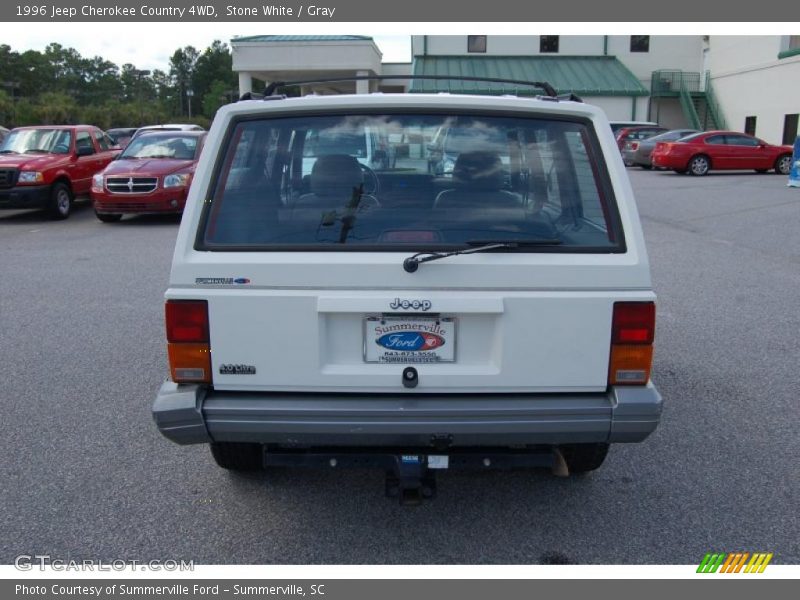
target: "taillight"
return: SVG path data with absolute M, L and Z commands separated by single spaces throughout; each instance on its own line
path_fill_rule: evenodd
M 652 363 L 654 334 L 655 330 L 655 304 L 651 302 L 615 302 L 613 312 L 608 385 L 644 385 L 649 381 Z
M 167 300 L 165 308 L 169 363 L 172 380 L 178 383 L 211 383 L 211 368 L 207 300 Z
M 631 142 L 631 144 L 630 145 L 632 150 L 635 151 L 638 149 L 639 145 L 639 143 L 637 142 Z

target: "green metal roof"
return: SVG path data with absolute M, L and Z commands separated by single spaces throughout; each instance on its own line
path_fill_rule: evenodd
M 548 82 L 560 93 L 573 93 L 583 96 L 647 96 L 648 91 L 630 70 L 614 56 L 564 56 L 548 55 L 526 56 L 433 56 L 428 55 L 413 57 L 413 75 L 447 75 L 471 77 L 487 77 Z M 540 89 L 528 87 L 513 89 L 513 85 L 478 82 L 443 80 L 412 80 L 409 92 L 444 92 L 495 95 L 514 92 L 520 95 L 537 95 L 542 93 Z
M 369 36 L 349 35 L 256 35 L 252 36 L 235 37 L 230 41 L 235 42 L 295 42 L 336 41 L 371 41 L 373 38 Z

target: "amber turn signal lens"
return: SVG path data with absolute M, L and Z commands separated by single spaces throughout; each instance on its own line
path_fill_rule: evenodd
M 613 345 L 611 349 L 609 380 L 609 385 L 644 385 L 649 381 L 653 354 L 653 345 Z
M 209 345 L 197 343 L 168 343 L 168 353 L 171 377 L 175 383 L 211 383 L 211 361 Z

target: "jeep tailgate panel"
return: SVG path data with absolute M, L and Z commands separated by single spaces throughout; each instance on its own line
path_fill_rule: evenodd
M 274 290 L 234 287 L 172 290 L 168 297 L 207 297 L 209 306 L 212 365 L 215 388 L 222 390 L 267 391 L 447 393 L 466 392 L 588 392 L 606 389 L 613 303 L 617 300 L 653 300 L 651 292 L 577 292 L 573 291 L 487 292 L 448 291 L 367 293 L 355 295 L 352 291 Z M 402 386 L 401 374 L 405 364 L 365 363 L 364 344 L 375 342 L 364 338 L 364 318 L 399 313 L 390 307 L 398 297 L 427 300 L 430 304 L 428 311 L 400 311 L 416 317 L 438 315 L 456 319 L 456 361 L 445 363 L 415 364 L 419 374 L 419 386 L 411 390 Z M 221 375 L 222 365 L 242 365 L 255 367 L 255 374 L 247 370 Z

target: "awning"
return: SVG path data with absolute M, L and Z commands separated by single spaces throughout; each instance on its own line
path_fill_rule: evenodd
M 482 77 L 549 82 L 560 94 L 572 92 L 580 96 L 647 96 L 649 92 L 629 69 L 614 56 L 564 56 L 539 55 L 535 56 L 415 56 L 413 62 L 413 75 L 448 75 L 464 77 Z M 515 87 L 509 84 L 448 80 L 412 80 L 409 91 L 413 93 L 431 93 L 442 92 L 497 95 L 505 93 L 514 93 L 518 95 L 541 95 L 543 90 L 527 87 Z

